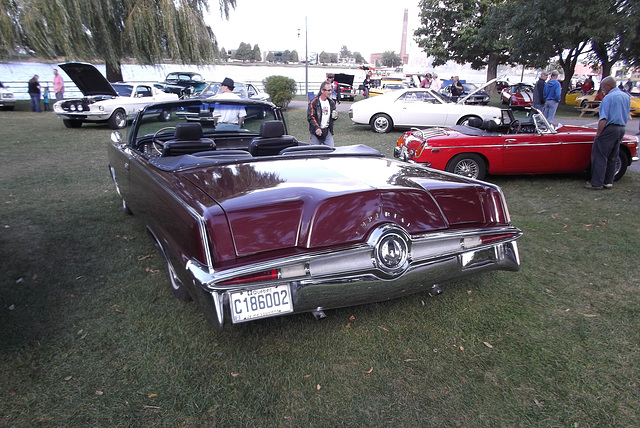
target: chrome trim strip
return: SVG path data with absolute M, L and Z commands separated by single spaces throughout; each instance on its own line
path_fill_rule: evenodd
M 264 283 L 254 283 L 238 285 L 219 285 L 220 282 L 262 271 L 297 265 L 305 266 L 298 276 L 269 281 L 268 283 L 299 281 L 315 282 L 327 279 L 355 278 L 364 276 L 381 280 L 397 279 L 408 271 L 437 260 L 458 255 L 467 251 L 479 251 L 518 239 L 523 234 L 520 230 L 511 226 L 486 229 L 474 229 L 463 231 L 433 233 L 410 237 L 407 233 L 409 251 L 408 266 L 396 274 L 387 272 L 375 266 L 374 255 L 375 247 L 370 242 L 338 250 L 329 250 L 277 259 L 222 271 L 212 271 L 195 260 L 190 260 L 186 267 L 197 282 L 210 291 L 225 291 L 244 287 L 249 288 L 264 286 Z M 465 240 L 496 234 L 515 234 L 512 238 L 466 248 L 464 244 Z M 394 224 L 393 229 L 403 230 Z M 384 224 L 382 228 L 390 226 Z

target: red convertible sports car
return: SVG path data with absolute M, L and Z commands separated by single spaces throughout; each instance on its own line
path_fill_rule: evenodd
M 518 270 L 520 263 L 517 242 L 522 232 L 511 224 L 507 205 L 500 187 L 383 157 L 378 151 L 363 145 L 336 147 L 308 145 L 289 135 L 281 111 L 269 102 L 249 100 L 210 99 L 151 104 L 140 111 L 126 139 L 117 131 L 108 150 L 109 168 L 124 210 L 137 216 L 155 241 L 165 259 L 172 293 L 182 300 L 196 300 L 214 327 L 301 312 L 310 312 L 320 319 L 328 309 L 386 300 L 422 291 L 438 295 L 444 282 L 493 270 Z M 169 112 L 164 121 L 158 121 L 159 112 Z
M 417 162 L 433 168 L 443 170 L 472 178 L 483 179 L 486 174 L 502 175 L 574 173 L 586 170 L 590 167 L 591 150 L 596 130 L 591 128 L 565 125 L 554 128 L 538 110 L 530 109 L 531 115 L 525 120 L 515 119 L 511 110 L 502 110 L 502 121 L 500 125 L 493 121 L 469 121 L 469 126 L 456 126 L 448 128 L 433 128 L 422 130 L 413 130 L 402 135 L 398 141 L 394 151 L 394 156 L 405 161 Z M 638 136 L 626 135 L 621 146 L 615 179 L 618 180 L 623 176 L 631 162 L 638 160 Z
M 518 83 L 505 88 L 501 92 L 501 100 L 502 104 L 508 104 L 512 108 L 519 107 L 523 108 L 525 107 L 533 107 L 533 86 L 525 83 Z

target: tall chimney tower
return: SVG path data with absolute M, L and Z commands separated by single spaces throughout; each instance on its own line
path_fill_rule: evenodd
M 406 51 L 407 39 L 408 14 L 408 9 L 405 9 L 404 12 L 403 27 L 402 34 L 402 38 L 400 52 L 400 56 L 404 65 L 408 63 L 408 56 Z

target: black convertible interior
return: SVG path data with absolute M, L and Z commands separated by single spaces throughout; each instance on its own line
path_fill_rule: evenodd
M 161 131 L 171 128 L 171 138 L 164 140 L 155 135 L 147 142 L 138 147 L 149 156 L 151 164 L 162 170 L 171 171 L 201 166 L 280 157 L 352 156 L 350 155 L 383 157 L 379 151 L 364 145 L 355 145 L 335 148 L 323 145 L 312 145 L 299 141 L 293 136 L 284 134 L 284 124 L 279 120 L 261 122 L 260 135 L 251 139 L 245 149 L 221 149 L 216 142 L 219 138 L 210 138 L 204 135 L 200 122 L 189 122 L 179 123 L 174 127 L 161 128 L 156 134 L 164 135 Z

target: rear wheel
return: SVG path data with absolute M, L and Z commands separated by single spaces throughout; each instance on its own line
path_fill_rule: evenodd
M 626 172 L 627 168 L 629 164 L 629 155 L 620 148 L 618 160 L 617 158 L 614 181 L 618 181 L 623 177 Z
M 463 116 L 457 123 L 457 125 L 464 125 L 469 126 L 469 120 L 472 119 L 478 119 L 482 121 L 482 118 L 481 118 L 477 116 Z
M 192 301 L 191 297 L 187 291 L 185 287 L 177 275 L 168 257 L 165 255 L 169 278 L 172 292 L 174 296 L 180 300 L 185 301 Z
M 108 124 L 111 129 L 122 129 L 126 127 L 127 123 L 127 118 L 126 113 L 121 109 L 117 109 L 119 110 L 114 111 L 108 121 Z
M 483 179 L 486 172 L 486 165 L 483 159 L 479 155 L 471 153 L 457 155 L 449 161 L 445 169 L 446 171 L 469 178 L 478 179 Z
M 393 121 L 388 115 L 380 113 L 382 114 L 377 114 L 372 118 L 371 123 L 371 127 L 374 132 L 379 133 L 386 133 L 390 132 L 393 128 Z
M 78 120 L 68 119 L 63 119 L 63 124 L 68 128 L 80 128 L 82 124 L 82 121 Z

